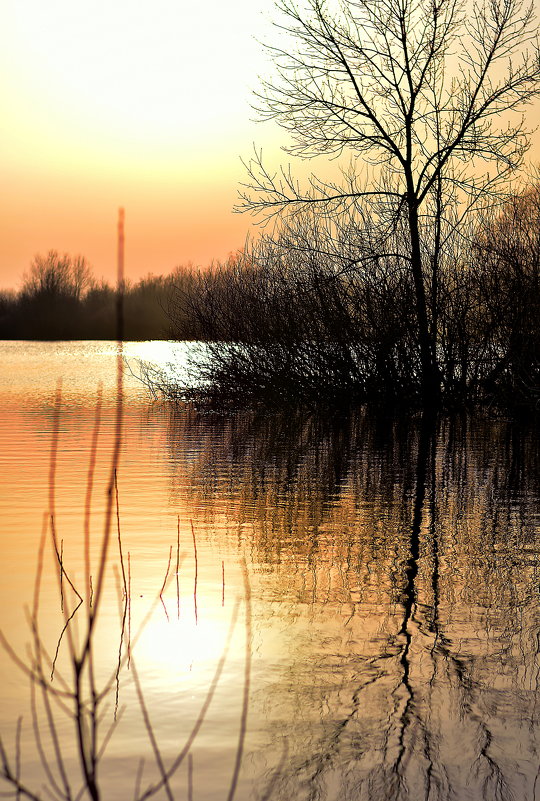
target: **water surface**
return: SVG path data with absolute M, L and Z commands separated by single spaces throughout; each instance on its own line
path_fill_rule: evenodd
M 171 765 L 195 727 L 196 737 L 170 782 L 173 798 L 228 799 L 238 759 L 242 756 L 236 799 L 464 800 L 539 799 L 539 450 L 535 431 L 503 420 L 462 419 L 429 425 L 376 420 L 357 414 L 324 421 L 308 415 L 267 416 L 239 413 L 226 418 L 174 410 L 154 401 L 128 368 L 124 376 L 121 456 L 117 467 L 118 521 L 113 507 L 106 581 L 95 640 L 95 672 L 102 684 L 115 677 L 103 708 L 102 735 L 117 714 L 118 723 L 99 765 L 104 798 L 131 798 L 143 757 L 142 789 L 159 774 L 133 676 L 139 675 L 146 710 L 165 767 Z M 96 583 L 106 513 L 117 418 L 116 347 L 114 343 L 9 343 L 1 343 L 0 394 L 0 448 L 2 543 L 2 630 L 18 654 L 29 664 L 30 615 L 42 529 L 48 530 L 38 615 L 42 640 L 53 656 L 64 624 L 50 530 L 51 497 L 63 567 L 85 601 L 70 624 L 74 639 L 83 637 L 90 602 L 89 574 Z M 22 715 L 21 776 L 32 787 L 50 782 L 37 748 L 29 681 L 5 654 L 1 656 L 0 727 L 8 754 L 16 755 L 17 721 Z M 67 771 L 76 793 L 78 765 L 74 729 L 67 710 L 54 710 Z M 170 347 L 162 343 L 126 343 L 123 355 L 134 370 L 139 357 L 162 363 L 171 359 Z M 36 718 L 54 780 L 58 780 L 53 737 L 41 706 Z M 71 679 L 67 635 L 60 642 L 54 686 Z M 120 544 L 126 574 L 129 566 L 129 630 L 122 613 L 126 610 Z M 85 566 L 85 508 L 90 536 L 90 571 Z M 74 597 L 64 578 L 62 592 L 65 608 L 73 609 Z M 58 425 L 58 453 L 51 473 L 51 441 Z M 225 660 L 207 709 L 208 695 L 224 654 Z M 92 469 L 92 441 L 98 424 L 96 458 Z M 176 358 L 182 360 L 190 346 L 176 346 Z

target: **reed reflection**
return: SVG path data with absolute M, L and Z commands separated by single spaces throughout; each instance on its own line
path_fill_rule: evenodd
M 254 699 L 256 713 L 267 735 L 264 757 L 253 755 L 270 782 L 285 740 L 289 749 L 271 793 L 276 799 L 459 799 L 534 799 L 538 786 L 538 700 L 540 615 L 537 608 L 538 586 L 539 456 L 534 431 L 502 421 L 463 419 L 439 421 L 420 419 L 407 424 L 355 415 L 327 422 L 311 417 L 264 417 L 245 415 L 222 419 L 184 413 L 170 418 L 169 449 L 175 469 L 172 492 L 201 498 L 216 517 L 226 516 L 229 532 L 250 548 L 258 571 L 256 591 L 262 599 L 256 622 L 262 640 L 279 617 L 289 651 L 268 655 L 271 676 Z

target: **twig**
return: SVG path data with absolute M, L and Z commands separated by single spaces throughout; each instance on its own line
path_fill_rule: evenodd
M 20 715 L 17 722 L 15 741 L 15 776 L 17 783 L 16 799 L 20 799 L 21 793 L 20 789 L 21 769 L 21 740 L 22 722 L 22 718 Z
M 245 602 L 245 655 L 244 678 L 243 700 L 240 724 L 240 728 L 234 768 L 228 795 L 226 801 L 233 801 L 236 791 L 243 754 L 244 747 L 247 728 L 247 720 L 249 701 L 251 673 L 252 608 L 251 605 L 251 590 L 246 562 L 244 558 L 242 565 L 244 582 Z
M 59 560 L 60 568 L 60 589 L 61 609 L 62 613 L 64 610 L 64 603 L 63 580 L 64 571 L 63 564 L 63 538 L 61 539 Z M 51 516 L 51 526 L 53 519 Z
M 55 673 L 56 665 L 63 636 L 67 629 L 71 621 L 74 617 L 76 613 L 81 606 L 83 602 L 81 597 L 78 602 L 78 603 L 69 616 L 66 620 L 59 636 L 56 647 L 55 654 L 52 664 L 50 678 L 53 682 Z
M 86 586 L 86 594 L 89 605 L 89 609 L 91 609 L 93 592 L 90 568 L 90 531 L 91 503 L 97 453 L 97 449 L 101 418 L 103 387 L 101 381 L 98 386 L 94 424 L 93 428 L 86 485 L 85 505 L 84 528 L 84 554 Z
M 60 569 L 60 589 L 62 602 L 61 608 L 65 616 L 65 621 L 57 643 L 55 655 L 51 668 L 51 681 L 54 679 L 55 667 L 59 652 L 61 643 L 64 633 L 68 630 L 69 624 L 74 617 L 76 613 L 83 603 L 83 598 L 74 585 L 66 571 L 63 565 L 63 551 L 58 551 L 53 519 L 51 517 L 51 527 L 53 544 Z M 79 600 L 71 613 L 64 609 L 63 596 L 63 581 L 64 577 L 67 582 Z M 70 635 L 70 649 L 73 656 L 74 648 L 72 640 Z
M 128 656 L 127 665 L 128 669 L 130 668 L 131 654 L 131 564 L 130 553 L 128 550 L 128 642 L 127 646 Z
M 210 685 L 196 721 L 183 747 L 169 768 L 166 773 L 168 780 L 175 773 L 189 753 L 193 744 L 204 721 L 214 695 L 226 661 L 238 615 L 239 603 L 237 602 L 234 607 L 230 623 L 225 646 L 215 671 L 212 681 Z M 137 801 L 144 801 L 157 793 L 163 786 L 162 780 L 148 787 L 146 791 L 135 800 Z
M 169 801 L 174 801 L 169 782 L 169 776 L 167 775 L 159 747 L 155 736 L 153 727 L 149 717 L 135 663 L 133 662 L 132 667 L 134 680 L 138 699 L 145 726 L 154 754 L 155 759 L 161 778 L 161 783 L 164 788 Z
M 144 760 L 142 757 L 139 761 L 135 780 L 134 793 L 134 797 L 133 795 L 134 801 L 139 798 L 140 790 L 144 768 Z
M 180 534 L 180 516 L 178 516 L 177 521 L 177 539 L 176 562 L 176 584 L 177 606 L 177 618 L 180 619 L 180 603 L 179 580 L 179 556 Z
M 119 499 L 117 475 L 117 470 L 115 466 L 114 471 L 114 483 L 116 507 L 117 532 L 120 560 L 122 574 L 124 595 L 127 599 L 127 584 L 122 547 L 120 522 L 119 503 Z
M 167 610 L 163 597 L 163 593 L 166 586 L 170 568 L 172 553 L 172 546 L 170 546 L 168 562 L 166 572 L 161 590 L 159 596 L 165 612 L 168 621 L 169 617 Z
M 190 752 L 188 755 L 188 801 L 193 801 L 193 757 Z
M 194 573 L 194 591 L 193 595 L 194 599 L 194 607 L 195 621 L 196 625 L 198 624 L 197 601 L 197 593 L 198 571 L 198 564 L 197 549 L 196 538 L 192 519 L 190 521 L 193 541 L 194 551 L 195 572 Z
M 129 600 L 127 581 L 122 548 L 120 520 L 118 484 L 117 477 L 117 471 L 115 467 L 114 472 L 114 478 L 116 509 L 117 529 L 117 534 L 123 585 L 122 596 L 122 618 L 116 677 L 116 686 L 115 703 L 114 718 L 116 721 L 118 708 L 120 683 L 119 679 L 122 659 L 122 653 L 128 608 Z
M 282 754 L 278 765 L 274 771 L 272 776 L 260 801 L 269 801 L 273 793 L 276 784 L 285 766 L 288 756 L 288 740 L 285 738 Z

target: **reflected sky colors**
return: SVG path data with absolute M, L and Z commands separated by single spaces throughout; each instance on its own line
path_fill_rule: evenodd
M 150 402 L 143 386 L 129 373 L 125 377 L 124 435 L 117 479 L 122 550 L 126 580 L 124 585 L 115 516 L 112 523 L 106 582 L 94 643 L 96 676 L 111 688 L 104 707 L 103 732 L 119 716 L 99 773 L 105 796 L 120 797 L 134 786 L 140 757 L 146 759 L 142 786 L 159 776 L 137 694 L 135 671 L 140 680 L 149 720 L 168 767 L 192 736 L 191 747 L 171 779 L 174 798 L 196 797 L 205 800 L 227 798 L 241 742 L 243 758 L 235 797 L 285 799 L 429 801 L 447 799 L 535 801 L 538 793 L 539 707 L 539 454 L 534 430 L 502 420 L 380 421 L 358 414 L 325 422 L 309 416 L 200 415 Z M 91 571 L 95 589 L 113 435 L 115 346 L 111 343 L 37 344 L 27 352 L 15 343 L 2 344 L 1 408 L 2 630 L 23 657 L 30 637 L 24 606 L 31 608 L 43 513 L 48 507 L 49 460 L 56 376 L 64 375 L 56 480 L 56 523 L 64 567 L 85 600 L 71 624 L 74 639 L 82 638 L 89 607 L 84 566 L 84 510 L 98 380 L 103 380 L 104 391 L 90 511 Z M 1 730 L 7 744 L 14 743 L 18 715 L 23 715 L 23 775 L 30 780 L 41 775 L 32 728 L 28 682 L 5 655 L 1 655 Z M 63 623 L 50 544 L 45 549 L 40 606 L 41 636 L 53 655 Z M 70 776 L 78 771 L 71 721 L 60 716 L 59 728 Z M 69 675 L 68 642 L 61 640 L 53 686 Z M 150 344 L 126 345 L 128 358 L 142 353 L 163 359 Z M 244 698 L 249 700 L 245 741 L 241 737 Z M 42 382 L 31 379 L 33 362 L 41 364 Z M 65 586 L 64 604 L 73 609 L 75 595 Z

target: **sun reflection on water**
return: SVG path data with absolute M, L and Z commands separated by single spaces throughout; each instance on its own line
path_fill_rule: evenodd
M 153 762 L 135 687 L 135 670 L 140 677 L 148 714 L 166 762 L 173 760 L 196 726 L 216 675 L 215 689 L 193 744 L 195 798 L 222 801 L 236 760 L 245 688 L 246 642 L 253 644 L 243 781 L 237 801 L 263 797 L 279 768 L 272 798 L 371 801 L 431 799 L 435 791 L 424 791 L 429 777 L 445 777 L 436 798 L 512 798 L 523 801 L 536 798 L 539 739 L 538 696 L 540 619 L 538 610 L 540 461 L 537 434 L 526 436 L 503 421 L 468 421 L 464 432 L 446 420 L 424 440 L 413 425 L 387 433 L 363 415 L 328 426 L 314 421 L 236 415 L 225 419 L 185 413 L 169 414 L 161 404 L 142 405 L 126 378 L 125 429 L 118 483 L 123 553 L 129 564 L 129 613 L 122 633 L 124 594 L 114 516 L 106 583 L 95 640 L 96 676 L 100 685 L 114 676 L 105 704 L 109 723 L 118 697 L 119 725 L 107 748 L 103 775 L 109 798 L 124 798 L 141 756 Z M 12 401 L 14 350 L 9 346 L 0 429 L 4 494 L 0 508 L 6 523 L 0 589 L 9 640 L 23 657 L 30 635 L 21 607 L 31 605 L 36 551 L 46 497 L 51 414 L 23 375 L 17 397 L 30 396 L 26 404 Z M 70 398 L 89 382 L 84 402 L 67 404 L 61 419 L 57 470 L 56 523 L 66 569 L 78 588 L 85 583 L 81 513 L 95 401 L 92 365 L 100 361 L 92 344 Z M 0 708 L 6 743 L 13 744 L 18 715 L 25 715 L 21 748 L 26 774 L 32 777 L 34 746 L 27 685 L 3 653 L 0 665 Z M 104 411 L 92 501 L 90 563 L 95 581 L 106 494 L 112 427 Z M 40 606 L 41 636 L 53 655 L 64 622 L 59 603 L 54 558 L 46 552 Z M 59 730 L 70 769 L 78 766 L 72 729 L 62 717 Z M 242 554 L 247 560 L 253 597 L 250 639 L 241 566 Z M 175 777 L 174 798 L 188 798 L 188 759 Z M 33 364 L 49 353 L 51 376 L 58 359 L 56 345 L 34 350 Z M 63 639 L 53 689 L 70 665 Z M 71 625 L 83 635 L 88 607 L 82 606 Z M 158 354 L 162 347 L 142 343 L 130 354 Z M 64 373 L 74 369 L 74 347 Z M 121 653 L 118 687 L 113 681 Z
M 160 683 L 167 684 L 170 680 L 193 675 L 193 668 L 205 670 L 212 667 L 217 663 L 225 648 L 230 621 L 230 612 L 222 615 L 205 605 L 205 599 L 201 599 L 201 604 L 205 606 L 207 611 L 196 621 L 192 611 L 177 618 L 177 611 L 171 602 L 168 620 L 162 607 L 158 607 L 146 625 L 136 646 L 135 653 L 137 663 L 159 676 Z M 240 639 L 235 632 L 234 639 Z

